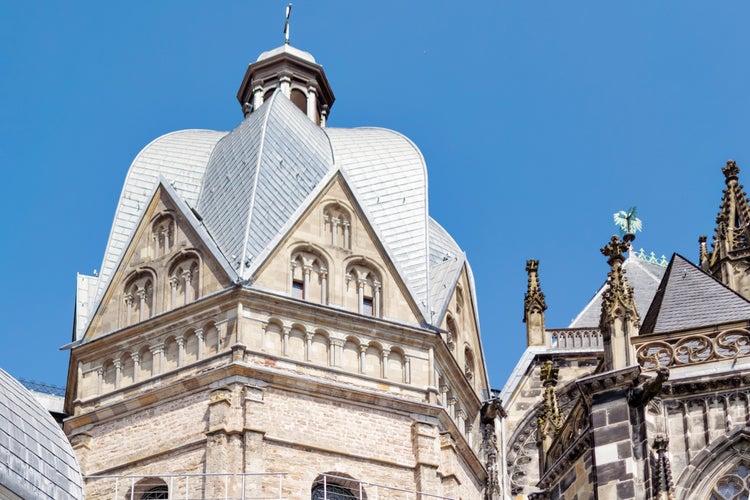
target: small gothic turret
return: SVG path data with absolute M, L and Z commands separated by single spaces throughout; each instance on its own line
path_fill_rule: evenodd
M 630 249 L 630 243 L 635 237 L 631 234 L 626 234 L 622 242 L 617 236 L 612 236 L 611 241 L 600 251 L 608 258 L 607 262 L 612 270 L 608 273 L 607 288 L 602 295 L 602 308 L 600 323 L 604 346 L 604 370 L 622 369 L 637 362 L 630 341 L 631 336 L 637 335 L 639 327 L 639 317 L 636 307 L 633 288 L 627 284 L 627 279 L 622 265 L 624 261 L 623 253 Z
M 237 94 L 237 98 L 246 116 L 260 107 L 277 89 L 288 98 L 313 121 L 324 127 L 335 97 L 321 65 L 317 64 L 313 56 L 288 44 L 284 44 L 276 49 L 262 53 L 256 62 L 250 64 Z
M 728 160 L 726 166 L 722 168 L 725 178 L 726 187 L 723 191 L 722 201 L 716 223 L 714 239 L 711 252 L 704 257 L 704 242 L 701 242 L 701 266 L 726 285 L 750 300 L 750 225 L 750 203 L 742 186 L 738 181 L 739 168 L 734 160 Z
M 526 324 L 527 340 L 527 346 L 540 346 L 545 345 L 545 318 L 544 313 L 547 307 L 544 294 L 541 289 L 538 277 L 539 260 L 527 260 L 526 265 L 526 270 L 528 274 L 528 285 L 524 300 L 524 316 L 523 320 Z

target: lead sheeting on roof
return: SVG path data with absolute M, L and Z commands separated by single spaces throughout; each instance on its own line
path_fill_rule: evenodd
M 432 320 L 432 311 L 443 306 L 448 291 L 431 289 L 454 282 L 464 260 L 463 252 L 439 225 L 429 226 L 426 165 L 420 151 L 409 139 L 394 131 L 379 128 L 323 129 L 316 125 L 285 96 L 278 92 L 231 132 L 185 131 L 163 136 L 144 149 L 132 164 L 118 206 L 98 285 L 96 298 L 90 309 L 93 314 L 160 178 L 173 183 L 176 193 L 200 213 L 204 225 L 219 249 L 243 278 L 248 279 L 283 232 L 289 228 L 293 218 L 338 169 L 343 173 L 419 308 L 428 321 Z M 447 253 L 454 257 L 453 265 L 442 259 Z M 431 262 L 438 267 L 433 274 L 430 269 Z
M 390 130 L 375 128 L 357 128 L 353 129 L 326 129 L 332 145 L 336 164 L 348 174 L 361 198 L 360 203 L 364 203 L 392 256 L 404 274 L 403 278 L 417 299 L 417 303 L 427 318 L 429 317 L 426 305 L 428 298 L 428 241 L 427 234 L 428 216 L 427 175 L 423 157 L 414 144 L 402 135 Z
M 83 485 L 80 469 L 71 446 L 61 429 L 50 415 L 35 399 L 32 394 L 10 375 L 0 368 L 0 484 L 22 498 L 35 499 L 83 499 Z
M 132 163 L 127 175 L 119 201 L 100 271 L 95 301 L 100 300 L 112 276 L 116 269 L 151 196 L 161 176 L 173 183 L 175 188 L 188 203 L 194 206 L 201 184 L 207 161 L 216 142 L 227 133 L 204 130 L 183 130 L 164 135 L 154 140 L 142 150 Z

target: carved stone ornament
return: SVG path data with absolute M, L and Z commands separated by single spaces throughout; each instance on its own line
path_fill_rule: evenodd
M 625 258 L 622 254 L 630 248 L 629 242 L 619 240 L 618 236 L 613 235 L 609 243 L 601 249 L 602 254 L 608 257 L 607 263 L 612 267 L 608 274 L 607 287 L 602 296 L 602 313 L 600 323 L 601 330 L 606 333 L 605 323 L 619 317 L 625 317 L 638 323 L 638 315 L 635 306 L 634 294 L 632 286 L 628 285 L 624 270 L 622 266 Z
M 750 331 L 746 328 L 735 328 L 719 332 L 710 332 L 636 343 L 635 346 L 638 363 L 646 370 L 655 370 L 661 367 L 671 367 L 706 363 L 719 360 L 740 358 L 750 356 Z
M 538 276 L 539 262 L 538 260 L 527 260 L 526 265 L 526 270 L 528 274 L 528 282 L 527 291 L 524 298 L 524 306 L 526 314 L 524 316 L 524 322 L 526 322 L 526 315 L 531 311 L 544 312 L 547 308 L 544 294 L 541 290 Z

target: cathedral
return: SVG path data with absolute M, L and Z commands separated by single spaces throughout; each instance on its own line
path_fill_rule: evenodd
M 429 214 L 426 164 L 418 147 L 405 136 L 385 128 L 335 128 L 326 126 L 336 97 L 322 67 L 311 54 L 287 44 L 261 54 L 248 68 L 237 95 L 243 118 L 232 131 L 182 130 L 156 138 L 137 155 L 128 170 L 98 275 L 79 275 L 67 383 L 64 430 L 78 459 L 87 499 L 231 498 L 394 499 L 732 499 L 750 496 L 750 204 L 738 180 L 739 168 L 731 161 L 722 169 L 726 185 L 711 247 L 701 236 L 697 265 L 677 254 L 661 260 L 634 250 L 632 231 L 602 241 L 602 287 L 567 328 L 547 328 L 539 261 L 527 261 L 528 283 L 523 305 L 528 346 L 502 390 L 492 390 L 486 368 L 494 358 L 482 349 L 473 273 L 461 247 Z

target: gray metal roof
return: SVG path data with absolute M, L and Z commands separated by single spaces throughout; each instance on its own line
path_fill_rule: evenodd
M 90 302 L 88 311 L 93 312 L 107 287 L 137 226 L 160 178 L 164 177 L 171 183 L 188 204 L 195 205 L 208 159 L 215 145 L 226 133 L 206 130 L 184 130 L 167 134 L 154 140 L 139 153 L 130 166 L 118 204 L 97 282 L 94 300 Z
M 679 255 L 674 254 L 659 287 L 652 304 L 642 323 L 641 333 L 658 333 L 702 327 L 735 321 L 750 320 L 750 302 Z
M 431 320 L 431 311 L 438 312 L 444 304 L 446 291 L 430 292 L 433 286 L 440 287 L 457 276 L 457 270 L 442 262 L 446 253 L 463 257 L 461 250 L 439 225 L 432 227 L 428 214 L 427 171 L 422 153 L 410 140 L 397 132 L 380 128 L 320 128 L 281 93 L 277 92 L 230 133 L 195 130 L 177 132 L 160 137 L 145 148 L 133 162 L 125 182 L 99 277 L 79 276 L 78 324 L 77 339 L 81 337 L 105 290 L 160 179 L 167 180 L 184 202 L 197 209 L 210 236 L 243 279 L 249 279 L 294 220 L 337 171 L 342 173 L 425 318 Z M 440 268 L 433 274 L 430 269 L 431 261 Z
M 622 267 L 626 270 L 627 283 L 633 286 L 637 310 L 642 317 L 651 303 L 666 268 L 660 265 L 645 261 L 637 257 L 631 252 L 630 256 L 625 261 Z M 606 286 L 606 280 L 591 300 L 571 323 L 568 328 L 598 328 L 600 319 L 602 294 Z
M 62 430 L 47 411 L 39 404 L 31 393 L 16 380 L 0 368 L 0 486 L 23 498 L 34 499 L 83 499 L 83 483 L 79 467 L 72 448 Z

